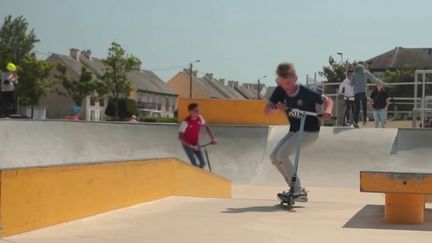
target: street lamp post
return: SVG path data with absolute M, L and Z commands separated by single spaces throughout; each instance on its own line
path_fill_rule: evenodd
M 192 99 L 192 74 L 193 64 L 196 63 L 200 62 L 200 60 L 196 60 L 195 62 L 191 62 L 190 65 L 189 71 L 190 81 L 189 79 L 190 83 L 190 99 Z
M 339 116 L 340 118 L 339 113 L 339 96 L 336 96 L 336 114 L 337 118 L 336 121 L 336 125 L 339 125 Z M 344 70 L 345 71 L 346 71 L 345 66 L 343 62 L 343 54 L 342 52 L 338 52 L 337 55 L 339 55 L 341 58 L 341 65 L 343 66 Z M 343 120 L 342 122 L 344 122 Z
M 342 52 L 338 52 L 337 55 L 339 55 L 341 58 L 341 64 L 343 64 L 343 53 Z
M 261 79 L 266 78 L 268 77 L 265 75 L 263 76 L 262 77 L 258 79 L 257 94 L 257 98 L 259 101 L 260 97 L 260 83 Z

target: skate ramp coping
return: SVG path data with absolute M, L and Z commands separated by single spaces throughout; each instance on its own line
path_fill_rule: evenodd
M 409 167 L 384 167 L 360 171 L 360 192 L 368 192 L 385 193 L 385 207 L 384 218 L 387 223 L 398 224 L 420 224 L 424 222 L 425 202 L 427 194 L 432 194 L 432 171 L 428 171 L 424 169 L 420 169 Z

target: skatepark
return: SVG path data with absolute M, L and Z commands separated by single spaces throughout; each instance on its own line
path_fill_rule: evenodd
M 300 242 L 315 242 L 319 239 L 324 242 L 381 242 L 386 239 L 395 242 L 429 242 L 432 229 L 432 214 L 427 203 L 422 224 L 389 224 L 384 221 L 384 194 L 360 192 L 359 171 L 375 168 L 391 168 L 402 171 L 431 172 L 432 168 L 429 162 L 432 151 L 432 130 L 386 128 L 388 129 L 322 127 L 319 139 L 313 145 L 302 149 L 299 172 L 302 181 L 309 191 L 309 202 L 296 204 L 291 211 L 281 208 L 276 197 L 277 193 L 288 188 L 268 158 L 277 141 L 290 129 L 288 125 L 212 125 L 213 129 L 219 140 L 219 144 L 207 147 L 214 175 L 190 166 L 177 138 L 178 124 L 151 124 L 99 123 L 55 121 L 19 121 L 3 120 L 0 132 L 1 136 L 0 161 L 2 169 L 2 224 L 4 231 L 0 242 L 282 242 L 289 240 Z M 171 175 L 175 176 L 174 186 L 187 186 L 171 194 L 160 192 Z M 162 162 L 168 158 L 175 158 L 173 165 L 178 174 L 171 174 Z M 93 166 L 94 174 L 83 170 L 78 177 L 68 177 L 72 172 Z M 57 185 L 50 184 L 43 176 L 56 176 Z M 9 211 L 17 211 L 9 217 L 22 218 L 20 223 L 8 218 Z M 106 197 L 99 195 L 97 191 L 117 192 Z M 105 178 L 101 171 L 111 170 L 111 178 Z M 137 182 L 150 185 L 144 189 L 136 187 Z M 65 205 L 60 208 L 69 212 L 56 211 L 60 203 Z M 209 140 L 203 132 L 201 141 Z M 90 190 L 95 184 L 99 185 L 94 192 Z M 34 179 L 34 184 L 27 179 L 19 175 Z M 25 200 L 18 195 L 22 189 Z M 5 197 L 13 192 L 12 200 Z M 39 216 L 32 211 L 43 211 Z

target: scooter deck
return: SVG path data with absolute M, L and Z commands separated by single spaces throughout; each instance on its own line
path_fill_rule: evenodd
M 278 195 L 277 195 L 280 202 L 279 206 L 280 206 L 286 209 L 291 210 L 293 207 L 295 203 L 295 198 L 289 194 L 288 195 L 286 194 L 278 193 Z

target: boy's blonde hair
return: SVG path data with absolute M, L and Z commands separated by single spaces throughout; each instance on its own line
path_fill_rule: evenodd
M 290 77 L 291 76 L 296 76 L 296 71 L 294 66 L 292 63 L 284 62 L 282 63 L 280 63 L 277 68 L 276 73 L 279 77 L 286 78 Z

